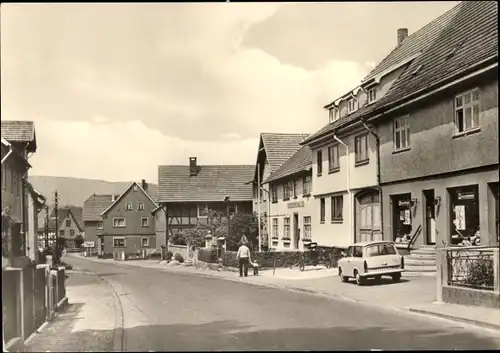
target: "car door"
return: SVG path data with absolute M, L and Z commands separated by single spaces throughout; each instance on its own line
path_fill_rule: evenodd
M 350 246 L 347 251 L 346 255 L 344 259 L 343 266 L 343 271 L 341 271 L 345 274 L 351 275 L 352 273 L 351 261 L 353 252 L 353 246 Z
M 362 272 L 363 266 L 363 247 L 359 246 L 354 246 L 353 249 L 353 253 L 351 263 L 351 272 L 352 274 L 355 268 L 356 268 Z

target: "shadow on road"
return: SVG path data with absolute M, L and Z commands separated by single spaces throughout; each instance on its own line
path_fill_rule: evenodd
M 401 278 L 399 282 L 394 282 L 391 278 L 387 277 L 387 278 L 382 277 L 380 280 L 373 279 L 369 279 L 364 282 L 362 286 L 368 287 L 371 286 L 377 286 L 394 285 L 398 285 L 398 284 L 410 282 L 410 280 L 402 278 Z M 357 285 L 355 281 L 356 280 L 350 279 L 347 283 L 353 285 Z

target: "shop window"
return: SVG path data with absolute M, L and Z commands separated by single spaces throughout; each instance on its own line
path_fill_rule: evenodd
M 451 238 L 450 240 L 452 245 L 480 245 L 479 231 L 480 229 L 479 204 L 478 185 L 473 185 L 471 186 L 467 186 L 448 189 L 450 200 L 450 229 Z
M 395 242 L 401 242 L 406 243 L 410 241 L 412 233 L 412 216 L 411 197 L 411 193 L 396 195 L 391 196 L 393 208 L 393 238 Z

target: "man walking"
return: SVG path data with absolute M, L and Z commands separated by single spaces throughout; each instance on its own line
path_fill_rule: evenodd
M 243 241 L 241 246 L 239 248 L 237 253 L 237 257 L 239 262 L 239 269 L 240 277 L 243 277 L 243 273 L 246 278 L 248 275 L 248 268 L 251 261 L 250 258 L 250 251 L 248 247 L 246 246 L 247 242 Z

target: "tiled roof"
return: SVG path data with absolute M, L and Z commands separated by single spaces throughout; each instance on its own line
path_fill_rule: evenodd
M 390 52 L 388 56 L 384 59 L 367 75 L 363 81 L 367 81 L 375 77 L 390 68 L 414 56 L 420 52 L 421 54 L 414 62 L 421 60 L 429 47 L 439 39 L 444 30 L 453 26 L 454 20 L 458 13 L 461 12 L 466 2 L 462 2 L 406 38 L 401 45 Z M 388 98 L 393 91 L 396 84 L 399 80 L 398 79 L 384 97 L 374 103 L 369 105 L 366 103 L 355 112 L 326 125 L 303 141 L 302 144 L 309 143 L 322 137 L 343 126 L 348 125 L 362 116 L 366 116 L 374 112 L 386 103 Z
M 84 202 L 83 213 L 83 221 L 99 221 L 103 218 L 99 215 L 105 210 L 113 203 L 112 199 L 112 195 L 93 195 Z
M 30 121 L 19 121 L 1 120 L 1 137 L 10 142 L 31 142 L 31 148 L 33 152 L 36 150 L 36 142 L 34 122 Z
M 85 229 L 83 227 L 83 222 L 82 218 L 83 214 L 83 208 L 81 207 L 76 206 L 72 206 L 70 207 L 71 213 L 72 213 L 76 223 L 77 223 L 79 229 L 81 230 Z
M 269 176 L 265 182 L 266 183 L 280 179 L 294 174 L 305 170 L 311 166 L 312 162 L 312 152 L 309 146 L 303 146 L 279 168 L 274 173 Z
M 272 174 L 296 152 L 300 147 L 300 142 L 304 140 L 310 134 L 302 133 L 261 133 L 261 138 L 266 154 L 270 169 L 270 173 Z M 255 166 L 254 181 L 257 175 L 257 170 Z
M 190 166 L 166 165 L 164 166 L 159 166 L 158 191 L 158 202 L 222 201 L 227 195 L 234 201 L 247 201 L 252 200 L 253 194 L 253 190 L 252 185 L 244 184 L 252 178 L 255 166 L 253 165 L 203 165 L 199 166 L 199 173 L 195 176 L 190 176 Z

